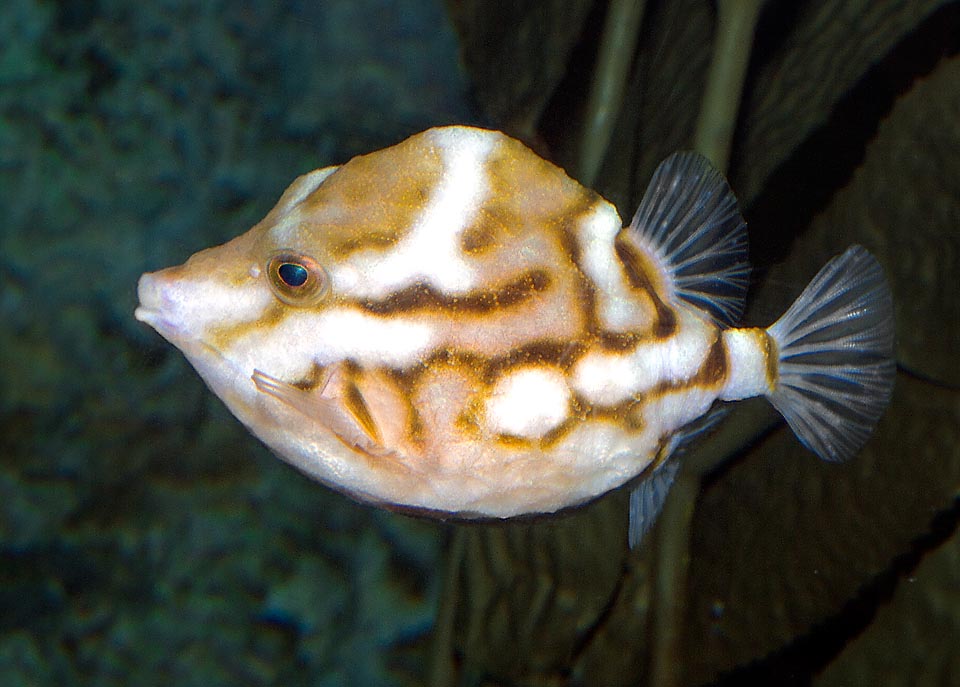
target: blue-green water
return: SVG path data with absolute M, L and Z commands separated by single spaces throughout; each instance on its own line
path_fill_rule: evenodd
M 7 0 L 0 9 L 0 258 L 0 453 L 0 685 L 363 685 L 412 683 L 421 673 L 416 653 L 432 626 L 440 578 L 435 574 L 443 528 L 360 507 L 316 484 L 269 455 L 224 409 L 174 349 L 132 317 L 137 277 L 244 231 L 267 212 L 294 176 L 400 140 L 430 125 L 470 120 L 454 34 L 439 0 L 342 0 L 334 2 L 42 2 Z

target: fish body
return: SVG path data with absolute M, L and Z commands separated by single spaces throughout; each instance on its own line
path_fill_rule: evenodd
M 805 443 L 829 460 L 847 459 L 863 443 L 888 400 L 893 374 L 890 296 L 879 265 L 858 247 L 831 262 L 779 322 L 767 329 L 733 327 L 742 310 L 749 272 L 745 226 L 728 185 L 704 159 L 692 153 L 675 154 L 659 167 L 633 222 L 625 227 L 614 207 L 517 141 L 499 132 L 459 126 L 430 129 L 392 147 L 298 177 L 262 222 L 226 244 L 199 252 L 182 265 L 142 276 L 136 316 L 178 347 L 234 415 L 277 454 L 318 480 L 363 501 L 467 519 L 551 512 L 585 502 L 641 476 L 631 504 L 633 520 L 651 522 L 676 470 L 675 447 L 716 403 L 765 394 L 783 413 Z

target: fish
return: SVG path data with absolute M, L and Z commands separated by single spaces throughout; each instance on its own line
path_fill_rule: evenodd
M 683 446 L 716 422 L 726 404 L 754 396 L 766 396 L 805 446 L 825 461 L 847 461 L 865 444 L 889 401 L 895 376 L 892 298 L 882 268 L 866 248 L 853 246 L 827 263 L 780 318 L 768 327 L 739 327 L 750 276 L 746 225 L 728 182 L 705 158 L 693 152 L 675 152 L 657 167 L 632 221 L 625 226 L 613 205 L 507 134 L 469 126 L 446 126 L 426 130 L 390 147 L 301 175 L 260 223 L 224 244 L 199 251 L 182 264 L 140 276 L 135 316 L 176 347 L 235 417 L 278 456 L 325 485 L 368 504 L 443 518 L 496 520 L 570 509 L 629 483 L 629 544 L 636 547 L 655 520 L 677 473 Z

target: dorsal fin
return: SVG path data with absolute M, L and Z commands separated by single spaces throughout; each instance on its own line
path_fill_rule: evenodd
M 746 225 L 738 209 L 735 196 L 724 178 L 705 157 L 693 152 L 679 152 L 671 155 L 657 167 L 629 229 L 644 239 L 671 273 L 676 295 L 709 314 L 722 327 L 736 324 L 742 314 L 749 277 L 748 247 Z

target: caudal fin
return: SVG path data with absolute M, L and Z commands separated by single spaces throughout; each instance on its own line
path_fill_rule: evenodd
M 842 461 L 851 458 L 867 440 L 890 398 L 895 372 L 893 353 L 893 315 L 891 294 L 879 262 L 862 246 L 853 246 L 826 264 L 782 317 L 766 330 L 779 347 L 779 377 L 775 388 L 767 397 L 786 420 L 802 443 L 826 461 Z

